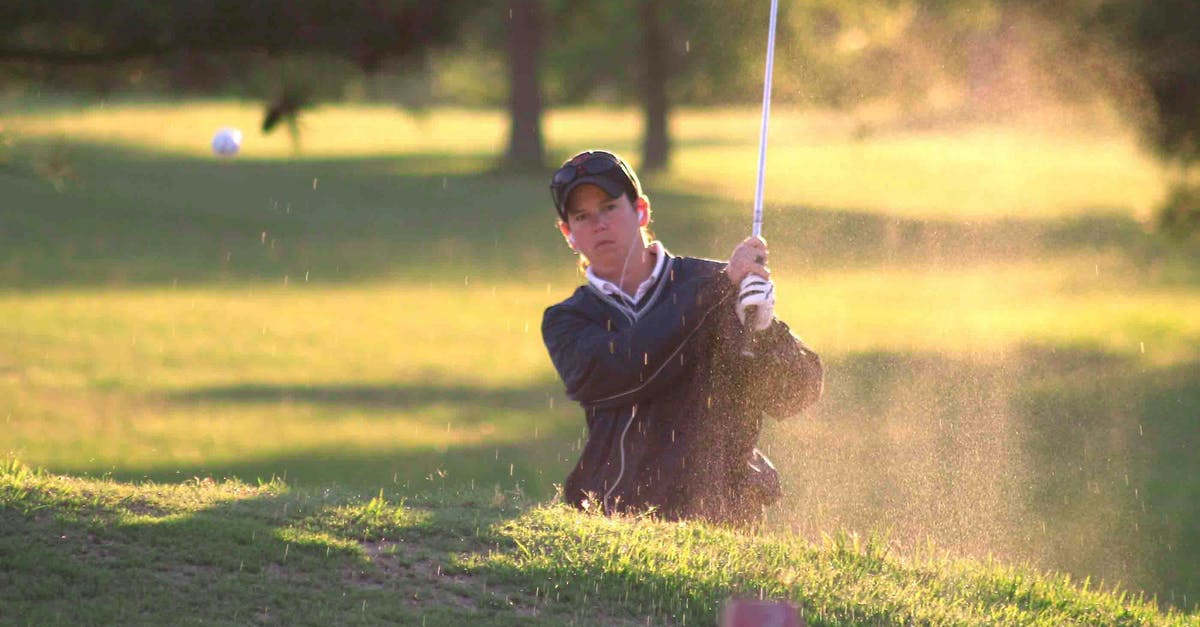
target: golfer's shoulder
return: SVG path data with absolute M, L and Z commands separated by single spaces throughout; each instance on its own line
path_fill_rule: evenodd
M 732 284 L 725 277 L 726 262 L 694 257 L 680 257 L 673 260 L 671 280 L 680 299 L 702 305 L 722 300 L 732 292 Z M 688 299 L 688 293 L 697 296 L 693 302 Z
M 727 264 L 721 261 L 695 257 L 674 257 L 672 267 L 676 274 L 676 278 L 709 278 L 720 274 Z
M 597 305 L 595 297 L 591 296 L 587 287 L 581 285 L 567 298 L 546 308 L 543 314 L 543 328 L 549 322 L 567 317 L 576 317 L 584 315 Z

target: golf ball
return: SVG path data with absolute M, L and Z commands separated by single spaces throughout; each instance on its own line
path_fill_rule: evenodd
M 238 129 L 226 127 L 217 131 L 212 140 L 212 150 L 217 156 L 227 157 L 236 155 L 239 151 L 242 140 L 242 132 Z

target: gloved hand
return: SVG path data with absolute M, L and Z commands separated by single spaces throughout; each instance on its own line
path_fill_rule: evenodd
M 759 331 L 765 330 L 770 324 L 774 316 L 774 308 L 775 302 L 773 282 L 755 274 L 749 274 L 742 280 L 735 307 L 739 320 L 746 326 L 746 309 L 752 306 L 756 307 L 752 330 Z

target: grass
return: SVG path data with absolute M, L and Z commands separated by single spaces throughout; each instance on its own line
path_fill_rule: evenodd
M 931 548 L 921 556 L 900 557 L 884 539 L 839 534 L 817 544 L 779 535 L 749 535 L 692 524 L 670 524 L 582 515 L 557 505 L 533 505 L 505 492 L 401 496 L 383 489 L 374 495 L 298 489 L 278 481 L 256 484 L 194 480 L 173 484 L 132 484 L 41 474 L 10 459 L 0 473 L 0 516 L 5 528 L 0 554 L 11 567 L 0 574 L 1 620 L 43 624 L 110 623 L 284 624 L 559 625 L 707 624 L 729 597 L 766 597 L 794 601 L 811 625 L 884 624 L 1183 625 L 1195 617 L 1162 610 L 1143 597 L 991 561 L 955 559 Z
M 993 123 L 972 128 L 912 129 L 890 122 L 857 122 L 844 116 L 790 112 L 785 109 L 772 116 L 771 159 L 766 185 L 772 205 L 857 209 L 915 218 L 1041 217 L 1073 214 L 1096 209 L 1131 209 L 1144 220 L 1155 203 L 1165 198 L 1164 182 L 1153 160 L 1138 151 L 1131 133 L 1103 117 L 1082 116 L 1093 123 L 1086 127 L 1069 118 L 1043 120 L 1033 128 Z M 306 117 L 301 145 L 306 158 L 356 158 L 402 154 L 490 157 L 504 149 L 504 119 L 500 112 L 442 109 L 417 115 L 386 107 L 327 108 Z M 171 103 L 48 112 L 35 111 L 9 116 L 8 126 L 23 136 L 145 147 L 177 156 L 206 157 L 212 133 L 222 125 L 256 130 L 262 112 L 256 107 L 232 102 L 182 107 Z M 757 162 L 745 155 L 756 146 L 761 115 L 753 110 L 683 111 L 676 113 L 672 129 L 682 150 L 667 182 L 670 187 L 728 199 L 748 206 L 753 199 Z M 567 153 L 579 146 L 609 146 L 633 155 L 638 144 L 641 120 L 635 111 L 582 110 L 549 113 L 545 129 L 558 153 Z M 295 148 L 284 133 L 263 137 L 250 132 L 243 147 L 242 160 L 271 160 L 290 157 Z M 425 173 L 447 175 L 446 165 L 439 163 Z
M 382 487 L 390 500 L 448 491 L 526 495 L 509 535 L 554 521 L 576 524 L 565 511 L 529 509 L 550 496 L 576 458 L 582 426 L 578 409 L 565 400 L 538 337 L 541 311 L 577 285 L 572 258 L 555 237 L 543 176 L 497 174 L 490 166 L 504 134 L 498 113 L 438 109 L 419 117 L 384 108 L 332 107 L 309 115 L 300 155 L 281 137 L 249 135 L 242 157 L 225 163 L 207 156 L 210 132 L 226 124 L 255 128 L 257 109 L 236 103 L 175 103 L 6 112 L 0 122 L 11 141 L 0 166 L 0 449 L 67 482 L 102 477 L 107 490 L 137 490 L 147 480 L 162 488 L 231 477 L 251 486 L 282 478 L 288 487 L 265 501 L 333 489 L 341 507 L 364 508 Z M 780 294 L 779 314 L 827 359 L 827 399 L 807 416 L 769 425 L 762 441 L 784 473 L 789 495 L 767 518 L 778 541 L 820 543 L 823 535 L 890 538 L 896 558 L 913 559 L 929 541 L 954 554 L 1003 560 L 1146 592 L 1168 607 L 1194 608 L 1200 591 L 1199 483 L 1194 418 L 1200 410 L 1200 252 L 1145 231 L 1143 213 L 1162 194 L 1152 164 L 1117 126 L 1060 124 L 911 129 L 813 113 L 781 111 L 774 115 L 766 229 Z M 754 111 L 684 111 L 675 119 L 678 154 L 673 170 L 646 178 L 659 235 L 677 253 L 722 257 L 744 233 L 757 137 Z M 633 152 L 638 124 L 630 111 L 555 112 L 546 126 L 554 155 L 600 143 Z M 706 608 L 731 590 L 700 579 L 696 593 L 661 593 L 661 601 Z M 509 552 L 507 562 L 473 558 L 497 572 L 546 572 L 548 557 Z M 826 615 L 867 620 L 830 601 Z M 910 615 L 875 604 L 883 622 Z M 488 620 L 500 625 L 518 615 L 497 611 Z

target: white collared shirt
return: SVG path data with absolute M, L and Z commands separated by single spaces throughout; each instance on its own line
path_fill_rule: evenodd
M 586 277 L 590 284 L 602 293 L 618 297 L 625 301 L 629 301 L 636 305 L 641 299 L 655 284 L 663 270 L 667 256 L 665 249 L 660 242 L 654 241 L 649 246 L 650 250 L 657 258 L 653 269 L 649 277 L 640 283 L 635 293 L 631 296 L 627 294 L 615 283 L 596 276 L 590 266 L 585 271 Z

